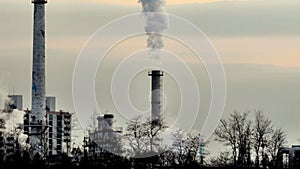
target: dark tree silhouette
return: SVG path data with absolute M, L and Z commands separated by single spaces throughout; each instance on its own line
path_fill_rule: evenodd
M 134 118 L 127 122 L 127 126 L 125 135 L 129 145 L 131 149 L 127 149 L 127 153 L 132 156 L 139 156 L 147 151 L 147 146 L 146 141 L 147 143 L 147 138 L 145 137 L 147 133 L 146 134 L 145 124 L 144 126 L 141 120 L 141 116 L 138 116 Z
M 264 115 L 262 111 L 256 111 L 255 118 L 254 128 L 253 139 L 253 145 L 256 157 L 255 161 L 256 167 L 258 167 L 260 166 L 259 159 L 264 157 L 265 147 L 266 147 L 269 135 L 271 132 L 272 131 L 271 120 L 267 119 Z M 260 150 L 261 152 L 261 157 L 260 154 Z
M 182 130 L 178 129 L 179 130 L 175 130 L 172 134 L 172 138 L 173 142 L 171 149 L 173 155 L 172 156 L 173 161 L 172 162 L 173 165 L 177 165 L 182 167 L 185 166 L 189 165 L 193 163 L 197 163 L 199 162 L 195 159 L 198 154 L 200 143 L 200 135 L 198 132 L 194 133 L 188 133 Z
M 161 141 L 160 135 L 167 127 L 162 117 L 159 118 L 157 123 L 155 125 L 153 124 L 151 119 L 148 118 L 147 120 L 143 122 L 141 118 L 141 115 L 130 120 L 127 124 L 126 132 L 125 135 L 130 148 L 128 151 L 129 155 L 138 157 L 145 156 L 153 156 L 157 154 L 160 151 Z
M 150 152 L 156 154 L 154 153 L 158 153 L 160 151 L 162 138 L 161 140 L 160 135 L 167 127 L 166 124 L 163 118 L 164 117 L 159 117 L 156 121 L 156 122 L 154 125 L 153 122 L 149 117 L 147 120 L 144 124 L 145 131 L 147 138 L 148 136 L 150 147 Z
M 279 148 L 284 146 L 286 142 L 286 135 L 287 135 L 285 131 L 282 131 L 284 130 L 280 128 L 278 129 L 273 128 L 271 133 L 270 140 L 266 149 L 266 151 L 270 154 L 271 158 L 270 168 L 277 168 L 277 155 Z
M 254 164 L 251 159 L 251 151 L 254 150 L 255 156 L 255 167 L 258 168 L 260 167 L 267 168 L 268 166 L 273 168 L 276 167 L 277 153 L 279 148 L 283 146 L 286 141 L 286 133 L 281 129 L 275 129 L 272 125 L 272 121 L 265 117 L 262 111 L 255 111 L 254 126 L 252 121 L 248 119 L 249 112 L 237 113 L 239 112 L 235 111 L 229 116 L 228 120 L 222 119 L 217 129 L 215 130 L 216 140 L 222 143 L 226 146 L 230 146 L 232 153 L 232 163 L 234 167 L 250 167 Z M 219 160 L 224 159 L 224 154 L 221 154 Z
M 222 119 L 218 127 L 215 131 L 216 139 L 219 143 L 220 142 L 225 144 L 223 145 L 230 146 L 232 150 L 232 152 L 233 163 L 236 167 L 237 165 L 242 166 L 247 165 L 247 160 L 248 162 L 250 157 L 249 154 L 249 149 L 251 138 L 250 140 L 251 132 L 251 122 L 247 119 L 248 117 L 249 112 L 245 112 L 241 113 L 234 111 L 230 116 L 228 120 L 226 120 Z

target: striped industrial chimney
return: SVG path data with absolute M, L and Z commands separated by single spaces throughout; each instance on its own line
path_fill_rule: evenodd
M 43 149 L 43 145 L 44 136 L 43 132 L 45 128 L 45 114 L 46 116 L 45 105 L 45 5 L 47 2 L 47 0 L 31 0 L 34 5 L 34 17 L 33 40 L 33 54 L 32 77 L 32 108 L 30 118 L 30 124 L 29 139 L 33 155 L 37 154 L 41 155 L 44 153 Z
M 151 77 L 151 115 L 152 125 L 154 125 L 155 126 L 160 124 L 160 117 L 162 116 L 163 104 L 162 105 L 163 97 L 163 71 L 159 70 L 151 70 L 148 75 Z

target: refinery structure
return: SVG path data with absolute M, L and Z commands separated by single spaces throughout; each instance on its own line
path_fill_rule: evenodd
M 46 98 L 45 73 L 45 5 L 48 0 L 32 0 L 34 7 L 33 45 L 32 79 L 32 105 L 31 110 L 26 110 L 26 132 L 29 136 L 29 142 L 32 148 L 33 154 L 56 154 L 62 151 L 62 144 L 64 141 L 69 152 L 70 144 L 70 139 L 69 132 L 63 132 L 63 129 L 70 132 L 70 127 L 68 123 L 63 123 L 64 120 L 70 118 L 70 114 L 67 112 L 55 112 L 55 98 Z M 158 125 L 163 108 L 163 71 L 154 69 L 147 74 L 151 77 L 151 116 L 153 125 Z M 91 133 L 89 135 L 93 141 L 98 143 L 103 142 L 104 135 L 110 134 L 111 139 L 115 137 L 113 133 L 120 133 L 121 131 L 112 128 L 112 124 L 113 114 L 106 114 L 102 117 L 98 117 L 98 129 Z M 147 46 L 152 50 L 160 50 L 163 46 L 163 42 L 161 33 L 167 26 L 162 23 L 162 28 L 157 30 L 150 27 L 154 21 L 155 22 L 156 18 L 147 16 L 147 24 L 145 30 L 146 32 L 151 31 L 148 35 L 148 42 Z M 144 8 L 145 12 L 158 12 L 162 10 L 161 4 L 150 5 L 148 9 L 146 1 L 141 1 Z M 54 130 L 57 133 L 64 133 L 62 134 L 57 134 L 57 140 L 53 139 L 53 134 Z M 57 150 L 52 149 L 54 145 Z M 18 103 L 17 98 L 14 102 Z M 46 144 L 48 146 L 42 146 Z M 64 140 L 62 137 L 64 135 Z
M 48 156 L 59 155 L 64 152 L 69 153 L 71 146 L 71 120 L 72 114 L 61 110 L 59 111 L 56 110 L 56 97 L 46 97 L 46 73 L 45 68 L 46 62 L 46 55 L 45 51 L 46 47 L 45 38 L 46 33 L 45 26 L 45 5 L 47 4 L 47 0 L 31 0 L 34 6 L 33 19 L 33 43 L 32 74 L 31 105 L 31 109 L 24 110 L 23 105 L 23 95 L 9 95 L 10 100 L 5 105 L 5 110 L 11 111 L 15 109 L 25 112 L 23 126 L 19 127 L 23 129 L 24 134 L 28 135 L 28 139 L 26 141 L 30 146 L 31 153 L 33 156 L 37 154 L 41 156 L 47 155 Z M 119 151 L 116 145 L 120 139 L 118 135 L 122 133 L 122 128 L 118 127 L 117 128 L 113 127 L 114 119 L 114 115 L 110 113 L 108 114 L 104 114 L 97 117 L 98 125 L 94 130 L 90 131 L 85 140 L 87 139 L 89 143 L 90 151 L 99 151 L 99 148 L 111 152 Z M 151 69 L 148 74 L 151 78 L 151 113 L 152 125 L 159 125 L 159 119 L 163 110 L 163 78 L 164 74 L 162 70 L 156 69 Z M 156 39 L 156 41 L 147 40 L 149 49 L 158 50 L 163 47 L 163 43 L 161 35 L 154 33 L 149 35 L 149 39 Z M 91 144 L 99 145 L 96 147 L 90 147 Z M 148 18 L 148 21 L 153 22 L 153 18 Z M 153 10 L 159 7 L 157 5 Z
M 11 112 L 15 109 L 25 112 L 23 126 L 19 126 L 23 129 L 24 134 L 28 135 L 28 139 L 26 141 L 30 146 L 30 152 L 32 156 L 39 155 L 42 157 L 47 156 L 59 155 L 64 152 L 69 154 L 71 146 L 71 121 L 72 113 L 56 110 L 56 101 L 55 97 L 46 97 L 46 83 L 45 62 L 46 58 L 45 49 L 46 48 L 45 43 L 45 5 L 48 0 L 31 0 L 34 6 L 33 19 L 33 47 L 32 70 L 32 76 L 31 109 L 23 110 L 23 99 L 22 95 L 9 95 L 10 100 L 5 103 L 5 111 Z
M 5 153 L 5 158 L 9 159 L 16 153 L 20 151 L 18 141 L 29 145 L 31 158 L 38 155 L 44 159 L 51 159 L 51 157 L 60 157 L 64 154 L 74 157 L 74 150 L 72 137 L 73 119 L 74 113 L 56 109 L 56 97 L 46 95 L 46 74 L 45 67 L 46 63 L 45 44 L 45 6 L 48 0 L 31 0 L 34 6 L 33 29 L 33 46 L 32 69 L 31 108 L 24 109 L 23 104 L 23 95 L 8 95 L 9 100 L 4 103 L 4 110 L 0 110 L 1 112 L 6 112 L 11 113 L 18 109 L 23 121 L 16 125 L 17 136 L 3 134 L 5 121 L 0 116 L 0 155 Z M 112 155 L 109 153 L 122 154 L 124 150 L 122 136 L 125 136 L 122 127 L 115 127 L 115 114 L 107 112 L 96 117 L 97 125 L 90 129 L 82 138 L 82 154 L 76 155 L 77 157 L 95 160 L 105 159 L 104 155 Z M 148 14 L 151 13 L 164 13 L 164 8 L 162 7 L 163 1 L 155 0 L 139 0 L 142 4 L 146 22 L 145 28 L 145 32 L 148 37 L 147 42 L 150 57 L 152 62 L 160 65 L 160 57 L 161 51 L 164 46 L 162 36 L 162 32 L 168 27 L 167 20 L 163 14 Z M 151 109 L 150 116 L 150 129 L 162 127 L 161 120 L 163 118 L 164 106 L 164 91 L 163 93 L 165 72 L 158 65 L 151 65 L 151 67 L 145 76 L 149 76 L 151 85 L 150 90 L 151 98 L 150 105 Z M 279 168 L 299 168 L 300 164 L 300 146 L 294 145 L 290 147 L 279 147 L 275 162 Z M 201 165 L 203 163 L 205 151 L 204 148 L 205 144 L 204 141 L 196 140 L 196 145 L 199 144 L 199 152 L 194 152 L 200 154 Z M 147 131 L 143 133 L 153 142 L 152 131 Z M 134 135 L 136 136 L 138 131 L 133 131 Z M 157 150 L 152 149 L 151 144 L 151 153 Z M 175 152 L 174 159 L 178 152 Z M 155 166 L 150 167 L 155 168 Z
M 46 63 L 45 44 L 45 37 L 46 33 L 45 26 L 45 5 L 47 4 L 47 0 L 31 0 L 34 6 L 33 19 L 33 42 L 32 75 L 31 104 L 31 109 L 24 110 L 23 105 L 23 95 L 9 95 L 10 100 L 5 105 L 5 110 L 13 111 L 15 109 L 25 112 L 23 125 L 19 127 L 22 128 L 24 134 L 28 135 L 28 139 L 25 141 L 30 145 L 31 155 L 50 156 L 59 155 L 63 153 L 70 153 L 72 140 L 71 139 L 71 125 L 72 113 L 56 110 L 56 97 L 46 97 L 46 74 L 45 67 Z M 108 151 L 115 152 L 120 151 L 117 144 L 121 144 L 117 141 L 120 141 L 119 134 L 122 134 L 122 127 L 113 127 L 114 119 L 114 115 L 111 113 L 107 113 L 97 117 L 98 125 L 94 130 L 88 132 L 88 136 L 84 138 L 86 145 L 89 145 L 89 151 L 92 152 Z M 148 74 L 151 78 L 151 118 L 153 126 L 159 125 L 159 119 L 163 110 L 163 78 L 164 74 L 162 70 L 156 69 L 151 69 Z M 149 34 L 148 47 L 152 50 L 160 50 L 163 46 L 162 35 L 155 33 Z M 153 18 L 148 18 L 148 22 L 154 22 Z M 160 6 L 157 6 L 148 12 L 150 12 Z M 153 41 L 149 39 L 157 39 Z M 94 147 L 90 145 L 98 145 Z M 148 31 L 152 31 L 150 28 Z
M 42 145 L 43 147 L 46 151 L 47 156 L 59 155 L 63 153 L 65 153 L 69 154 L 71 147 L 71 126 L 72 114 L 61 110 L 57 111 L 55 107 L 55 97 L 46 97 L 46 118 L 48 131 L 46 136 L 45 134 L 46 140 L 46 141 L 44 145 Z M 24 117 L 24 134 L 30 134 L 30 125 L 29 118 L 30 120 L 31 111 L 29 110 L 25 110 L 26 113 Z
M 71 144 L 71 133 L 72 113 L 63 111 L 62 110 L 56 111 L 56 101 L 55 97 L 51 96 L 52 97 L 46 97 L 46 103 L 45 101 L 46 109 L 46 113 L 45 117 L 48 125 L 47 126 L 48 130 L 47 135 L 43 136 L 46 138 L 44 144 L 39 145 L 45 150 L 45 156 L 55 156 L 64 153 L 70 154 Z M 18 110 L 25 111 L 23 125 L 19 127 L 23 129 L 23 133 L 29 136 L 30 134 L 30 129 L 31 125 L 30 122 L 30 118 L 32 113 L 30 109 L 23 110 L 23 99 L 22 95 L 9 95 L 9 102 L 5 104 L 5 111 L 10 113 L 14 109 Z M 25 142 L 30 142 L 29 138 Z
M 84 149 L 89 152 L 89 154 L 90 158 L 94 158 L 97 159 L 101 158 L 101 155 L 106 153 L 104 152 L 110 152 L 118 154 L 122 151 L 121 139 L 121 135 L 123 131 L 122 127 L 114 127 L 114 121 L 115 123 L 114 115 L 111 113 L 106 113 L 103 115 L 99 115 L 97 118 L 97 127 L 94 128 L 88 131 L 88 136 L 84 138 Z

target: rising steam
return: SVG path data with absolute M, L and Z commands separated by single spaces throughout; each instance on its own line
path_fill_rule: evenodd
M 147 47 L 154 50 L 157 49 L 162 49 L 164 46 L 164 42 L 162 36 L 162 32 L 166 29 L 168 28 L 168 19 L 165 10 L 164 6 L 165 4 L 165 0 L 140 0 L 138 1 L 142 4 L 143 10 L 146 20 L 145 32 L 146 32 L 148 36 L 147 43 Z
M 13 136 L 15 140 L 18 140 L 18 142 L 22 149 L 24 149 L 29 148 L 29 144 L 26 143 L 28 136 L 29 135 L 23 134 L 22 130 L 22 126 L 24 122 L 24 117 L 25 113 L 26 112 L 15 109 L 10 109 L 8 105 L 12 103 L 12 100 L 5 95 L 6 94 L 1 94 L 4 92 L 0 92 L 0 98 L 1 96 L 0 101 L 6 104 L 1 104 L 0 111 L 0 119 L 4 122 L 4 126 L 1 126 L 0 129 L 0 133 L 1 131 L 4 135 L 4 137 L 11 136 Z
M 23 149 L 24 148 L 29 145 L 27 145 L 26 141 L 28 137 L 28 136 L 22 133 L 21 130 L 22 130 L 21 127 L 23 123 L 23 118 L 25 114 L 25 112 L 14 109 L 12 112 L 0 112 L 0 119 L 3 119 L 5 123 L 5 128 L 0 129 L 0 131 L 4 133 L 4 135 L 8 136 L 9 135 L 13 135 L 15 136 L 15 140 L 16 138 Z

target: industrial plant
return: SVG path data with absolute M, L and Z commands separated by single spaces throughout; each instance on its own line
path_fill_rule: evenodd
M 46 126 L 48 130 L 47 135 L 43 135 L 46 138 L 44 143 L 40 145 L 45 152 L 46 156 L 56 156 L 65 153 L 69 154 L 71 149 L 71 133 L 72 113 L 62 111 L 62 110 L 56 111 L 56 101 L 55 97 L 51 96 L 52 97 L 46 97 L 46 118 L 47 126 Z M 13 110 L 17 110 L 25 112 L 23 117 L 24 121 L 18 128 L 22 129 L 23 133 L 28 136 L 30 135 L 30 128 L 31 126 L 29 120 L 31 116 L 31 110 L 28 109 L 24 110 L 23 107 L 23 99 L 22 95 L 9 95 L 9 101 L 5 105 L 5 112 L 12 112 Z M 30 139 L 27 139 L 26 142 L 29 143 Z
M 45 39 L 46 32 L 45 27 L 45 5 L 47 4 L 47 0 L 31 0 L 34 6 L 33 21 L 33 48 L 32 71 L 31 109 L 23 109 L 23 95 L 9 95 L 8 100 L 5 104 L 4 112 L 11 112 L 15 110 L 24 111 L 23 121 L 17 128 L 21 129 L 22 133 L 28 136 L 26 142 L 30 148 L 30 153 L 32 157 L 38 155 L 42 157 L 46 156 L 47 158 L 62 155 L 63 153 L 70 155 L 71 151 L 72 137 L 72 113 L 56 110 L 56 97 L 46 97 L 46 72 L 45 74 L 46 57 L 45 48 L 46 50 Z M 84 151 L 88 151 L 91 156 L 100 156 L 103 151 L 110 152 L 118 152 L 122 151 L 120 134 L 122 134 L 122 127 L 113 128 L 114 118 L 114 114 L 105 114 L 97 117 L 98 123 L 98 127 L 90 131 L 83 141 L 84 143 L 83 147 Z M 163 71 L 154 69 L 147 74 L 151 77 L 151 124 L 154 126 L 159 126 L 161 115 L 163 109 L 162 105 L 163 97 Z M 148 48 L 159 49 L 163 47 L 162 36 L 156 33 L 149 33 Z M 10 143 L 14 140 L 7 136 L 3 151 L 8 158 L 9 153 L 13 151 L 17 145 L 17 144 Z M 153 31 L 149 23 L 151 22 L 155 22 L 154 18 L 148 17 L 149 24 L 147 30 Z M 156 10 L 156 8 L 160 8 L 160 4 L 154 8 L 149 10 Z M 3 140 L 3 133 L 1 133 L 2 142 Z
M 47 0 L 31 0 L 34 6 L 33 29 L 33 48 L 32 71 L 31 109 L 23 109 L 23 95 L 8 95 L 9 101 L 5 105 L 5 111 L 10 112 L 14 110 L 25 111 L 23 124 L 19 126 L 23 133 L 28 136 L 26 141 L 30 146 L 31 155 L 33 156 L 37 155 L 42 156 L 46 155 L 48 157 L 61 155 L 63 153 L 70 154 L 71 150 L 71 133 L 72 127 L 71 125 L 72 113 L 56 110 L 56 97 L 46 97 L 46 85 L 45 62 L 46 54 L 45 37 L 46 33 L 45 26 L 45 5 L 47 4 Z M 113 127 L 114 119 L 114 114 L 105 114 L 97 117 L 98 123 L 98 127 L 88 133 L 88 136 L 84 137 L 84 149 L 88 148 L 88 151 L 99 156 L 101 151 L 107 151 L 112 152 L 121 151 L 121 148 L 116 144 L 120 144 L 120 134 L 122 134 L 122 127 L 116 128 Z M 155 126 L 159 125 L 159 119 L 163 110 L 162 103 L 163 99 L 162 95 L 163 87 L 163 71 L 154 69 L 147 74 L 151 77 L 151 115 L 152 125 Z M 164 47 L 161 35 L 149 33 L 148 47 L 155 49 L 158 49 Z M 5 152 L 9 153 L 11 149 L 6 147 Z M 11 145 L 9 142 L 9 136 L 5 139 L 8 141 L 7 145 Z M 155 21 L 149 17 L 150 23 Z M 148 31 L 152 31 L 150 27 L 147 27 Z M 159 6 L 154 7 L 159 9 Z M 151 41 L 151 36 L 154 41 Z
M 117 112 L 96 112 L 98 117 L 93 117 L 97 124 L 87 129 L 80 129 L 87 132 L 80 136 L 82 143 L 74 145 L 74 128 L 80 126 L 79 122 L 75 123 L 76 112 L 71 112 L 56 108 L 56 96 L 47 96 L 46 87 L 46 47 L 45 38 L 46 34 L 45 25 L 45 7 L 48 2 L 47 0 L 31 0 L 34 7 L 33 16 L 33 33 L 31 87 L 31 108 L 24 108 L 23 95 L 14 93 L 6 97 L 3 109 L 0 109 L 0 168 L 12 168 L 16 166 L 15 160 L 25 167 L 34 168 L 123 168 L 129 169 L 148 168 L 152 169 L 165 168 L 262 168 L 284 168 L 295 169 L 300 167 L 300 145 L 286 146 L 286 131 L 275 127 L 268 118 L 264 116 L 262 112 L 255 112 L 255 119 L 249 119 L 249 112 L 239 112 L 235 111 L 227 117 L 221 120 L 211 139 L 229 148 L 216 156 L 207 158 L 210 152 L 205 148 L 210 142 L 201 138 L 201 133 L 175 129 L 169 134 L 171 144 L 162 146 L 164 130 L 169 129 L 164 117 L 164 92 L 166 72 L 160 66 L 161 51 L 164 47 L 163 32 L 169 27 L 164 7 L 165 1 L 161 0 L 138 0 L 142 4 L 145 20 L 145 32 L 150 59 L 153 64 L 148 68 L 149 72 L 142 74 L 149 79 L 150 89 L 145 89 L 151 93 L 149 118 L 145 120 L 138 116 L 132 119 L 127 119 L 126 126 L 118 127 L 116 123 Z
M 83 146 L 85 150 L 89 152 L 89 158 L 92 159 L 100 159 L 102 155 L 106 152 L 119 153 L 122 151 L 121 135 L 123 131 L 122 127 L 115 127 L 113 126 L 114 122 L 114 115 L 110 113 L 107 113 L 103 115 L 99 115 L 97 118 L 97 127 L 93 129 L 88 131 L 88 136 L 84 138 L 84 144 Z

